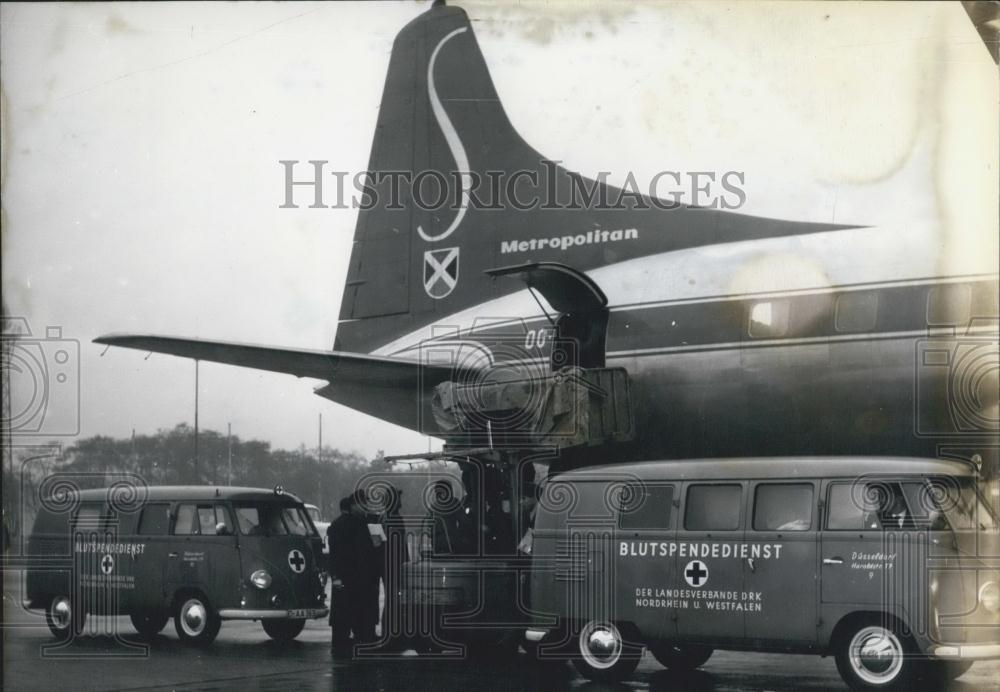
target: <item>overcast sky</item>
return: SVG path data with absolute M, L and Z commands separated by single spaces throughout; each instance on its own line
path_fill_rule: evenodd
M 36 336 L 54 325 L 79 346 L 79 366 L 49 362 L 50 387 L 44 433 L 73 432 L 79 408 L 79 435 L 147 433 L 193 418 L 194 364 L 184 359 L 95 346 L 90 339 L 107 332 L 145 332 L 311 348 L 331 348 L 356 217 L 355 210 L 279 209 L 284 197 L 281 159 L 327 159 L 332 169 L 365 170 L 391 45 L 396 32 L 429 4 L 395 4 L 19 4 L 2 6 L 3 154 L 3 292 L 12 314 L 25 317 Z M 630 170 L 647 179 L 658 170 L 745 171 L 746 212 L 790 219 L 925 228 L 953 253 L 997 256 L 997 70 L 959 4 L 771 4 L 661 3 L 637 6 L 547 2 L 513 5 L 465 4 L 502 100 L 514 125 L 535 148 L 587 176 L 606 169 L 620 182 Z M 428 440 L 314 396 L 313 381 L 206 363 L 201 365 L 201 425 L 290 447 L 316 444 L 318 413 L 324 415 L 324 441 L 346 449 L 400 453 L 427 449 Z M 13 412 L 27 408 L 28 379 L 14 380 Z M 52 337 L 35 352 L 50 360 L 59 349 Z

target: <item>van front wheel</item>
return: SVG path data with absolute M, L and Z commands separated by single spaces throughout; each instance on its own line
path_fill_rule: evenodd
M 892 624 L 875 621 L 866 621 L 853 628 L 841 638 L 836 654 L 836 664 L 841 677 L 854 690 L 899 690 L 905 688 L 913 677 L 918 661 L 905 636 Z
M 82 632 L 85 619 L 85 614 L 75 607 L 68 595 L 63 594 L 53 597 L 46 607 L 45 613 L 46 623 L 54 637 L 61 641 L 70 639 L 75 634 Z
M 663 666 L 674 671 L 688 671 L 696 669 L 708 661 L 713 652 L 713 648 L 693 645 L 689 646 L 683 646 L 666 643 L 650 645 L 650 650 L 655 659 Z
M 583 628 L 577 638 L 577 650 L 573 658 L 573 664 L 580 673 L 591 680 L 603 682 L 617 682 L 628 678 L 638 666 L 642 653 L 642 647 L 627 643 L 618 627 L 613 623 L 605 621 L 592 621 Z
M 261 621 L 265 633 L 272 639 L 278 642 L 286 642 L 295 639 L 303 630 L 305 623 L 305 619 L 266 619 Z
M 189 594 L 179 599 L 174 618 L 176 632 L 183 643 L 199 646 L 208 646 L 213 642 L 217 635 L 221 626 L 221 620 L 211 607 L 207 600 L 199 594 Z

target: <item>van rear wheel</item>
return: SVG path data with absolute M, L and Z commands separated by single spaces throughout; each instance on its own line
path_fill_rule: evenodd
M 580 673 L 591 680 L 603 682 L 619 682 L 629 677 L 636 670 L 642 655 L 642 648 L 626 642 L 619 628 L 613 623 L 605 621 L 590 621 L 580 632 L 577 638 L 576 651 L 572 663 Z
M 649 647 L 653 657 L 663 666 L 674 671 L 688 671 L 696 669 L 708 661 L 713 652 L 713 648 L 694 645 L 684 646 L 667 643 L 659 643 Z
M 46 623 L 54 637 L 61 641 L 70 639 L 73 635 L 82 632 L 86 614 L 82 612 L 75 606 L 68 595 L 61 594 L 52 598 L 45 610 Z
M 305 619 L 266 619 L 261 621 L 265 633 L 272 639 L 278 642 L 287 642 L 296 638 L 302 631 L 305 625 Z
M 913 680 L 919 661 L 909 640 L 896 625 L 876 619 L 863 621 L 854 626 L 841 637 L 836 652 L 836 664 L 841 677 L 854 690 L 902 690 Z
M 142 612 L 140 613 L 133 613 L 129 616 L 133 626 L 140 635 L 145 639 L 151 639 L 162 631 L 169 619 L 169 614 L 161 612 Z
M 179 598 L 174 618 L 176 631 L 181 641 L 187 644 L 198 646 L 208 646 L 213 642 L 217 635 L 221 626 L 221 620 L 209 603 L 201 594 L 188 594 Z

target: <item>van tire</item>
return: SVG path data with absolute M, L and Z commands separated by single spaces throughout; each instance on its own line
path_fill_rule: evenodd
M 852 690 L 861 691 L 906 689 L 913 681 L 919 671 L 921 661 L 909 636 L 905 635 L 896 620 L 877 616 L 857 620 L 842 631 L 835 645 L 835 659 L 839 674 Z M 878 654 L 879 658 L 864 655 L 866 650 L 871 654 Z
M 157 612 L 141 612 L 130 614 L 130 619 L 133 626 L 143 639 L 151 639 L 161 632 L 170 618 L 169 613 Z
M 628 678 L 636 669 L 642 656 L 642 647 L 627 642 L 617 625 L 606 621 L 591 621 L 581 629 L 576 638 L 576 645 L 572 661 L 575 668 L 585 677 L 591 680 L 601 682 L 619 682 Z M 608 644 L 610 653 L 606 657 L 595 655 L 587 644 L 595 638 L 599 638 Z
M 86 613 L 81 611 L 67 594 L 58 594 L 51 599 L 46 607 L 45 614 L 46 623 L 52 634 L 58 641 L 67 641 L 83 631 Z
M 687 645 L 683 646 L 664 642 L 655 644 L 649 646 L 649 650 L 657 661 L 666 668 L 676 671 L 688 671 L 696 669 L 708 661 L 713 653 L 713 648 L 695 645 Z
M 207 599 L 199 592 L 188 592 L 177 596 L 174 617 L 175 629 L 181 641 L 186 644 L 203 647 L 211 644 L 216 637 L 221 626 L 221 620 Z
M 302 631 L 305 625 L 305 619 L 265 619 L 261 621 L 265 633 L 272 639 L 280 643 L 288 642 L 295 639 Z

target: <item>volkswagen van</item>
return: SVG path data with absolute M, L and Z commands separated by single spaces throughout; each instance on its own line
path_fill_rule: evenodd
M 833 655 L 842 678 L 855 690 L 902 689 L 917 679 L 942 681 L 962 675 L 976 660 L 1000 658 L 1000 545 L 996 515 L 979 490 L 975 467 L 958 461 L 896 458 L 787 458 L 643 462 L 590 467 L 552 475 L 545 483 L 535 524 L 531 590 L 532 624 L 525 637 L 538 644 L 540 655 L 568 655 L 587 678 L 623 680 L 633 672 L 645 647 L 667 668 L 685 670 L 705 664 L 715 649 Z
M 307 619 L 323 617 L 328 613 L 320 538 L 299 499 L 281 490 L 226 487 L 128 487 L 114 486 L 105 490 L 85 490 L 43 500 L 28 545 L 29 559 L 26 580 L 27 607 L 44 610 L 47 624 L 55 637 L 65 640 L 81 632 L 87 614 L 128 615 L 139 634 L 149 638 L 161 631 L 172 616 L 178 637 L 187 644 L 208 645 L 215 639 L 223 620 L 260 620 L 266 634 L 276 640 L 291 640 L 301 632 Z

